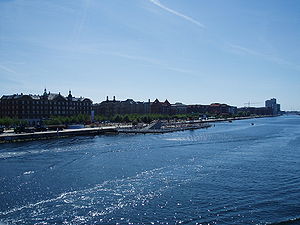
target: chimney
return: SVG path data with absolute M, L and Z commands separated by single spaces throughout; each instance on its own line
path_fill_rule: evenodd
M 109 97 L 107 95 L 106 100 L 107 101 L 109 101 Z
M 115 96 L 113 96 L 113 101 L 115 101 Z

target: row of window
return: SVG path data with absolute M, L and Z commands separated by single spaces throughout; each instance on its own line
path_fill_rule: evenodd
M 90 114 L 90 111 L 72 111 L 74 112 L 66 111 L 52 111 L 48 113 L 49 112 L 39 111 L 22 111 L 22 115 L 37 114 L 41 114 L 45 115 L 50 114 L 58 115 L 69 114 L 79 114 L 81 113 L 86 114 Z M 13 111 L 9 112 L 2 112 L 2 115 L 6 116 L 13 115 L 18 115 L 19 113 L 19 111 Z
M 77 106 L 81 105 L 86 106 L 88 106 L 92 104 L 88 102 L 66 102 L 48 101 L 1 101 L 0 103 L 4 105 L 11 105 L 20 104 L 25 105 L 25 104 L 42 105 L 70 105 Z
M 92 109 L 89 107 L 79 107 L 75 106 L 77 107 L 59 106 L 54 106 L 50 107 L 46 106 L 22 106 L 21 108 L 23 109 L 40 109 L 44 110 L 42 109 L 48 110 L 48 109 L 52 110 L 55 109 L 72 110 L 85 110 Z M 11 110 L 18 109 L 21 107 L 18 106 L 2 106 L 1 108 L 0 106 L 0 110 L 7 111 Z

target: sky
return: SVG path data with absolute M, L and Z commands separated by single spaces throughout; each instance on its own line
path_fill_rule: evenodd
M 66 96 L 71 89 L 73 95 L 88 97 L 97 103 L 114 96 L 122 101 L 128 98 L 141 101 L 168 99 L 171 103 L 180 102 L 187 104 L 207 104 L 218 102 L 242 107 L 249 102 L 255 107 L 264 106 L 265 99 L 276 98 L 283 110 L 300 110 L 300 1 L 292 0 L 137 0 L 0 0 L 0 95 L 20 93 L 42 94 L 44 89 L 56 93 L 60 92 Z

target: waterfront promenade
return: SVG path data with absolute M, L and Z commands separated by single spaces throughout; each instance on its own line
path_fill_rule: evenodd
M 26 133 L 17 134 L 12 132 L 6 132 L 0 135 L 0 143 L 12 142 L 21 141 L 29 141 L 47 139 L 57 138 L 61 138 L 73 136 L 95 135 L 98 135 L 110 133 L 117 133 L 116 126 L 108 126 L 106 127 L 87 128 L 73 129 L 67 129 L 59 131 L 46 131 L 42 132 Z M 129 126 L 124 126 L 124 128 L 128 127 Z
M 47 139 L 60 138 L 64 138 L 74 136 L 97 135 L 109 134 L 126 133 L 140 134 L 155 133 L 165 133 L 181 131 L 188 130 L 192 130 L 211 127 L 210 123 L 223 122 L 237 120 L 249 119 L 258 118 L 262 118 L 262 116 L 252 116 L 250 117 L 222 118 L 217 119 L 197 120 L 186 121 L 172 122 L 164 122 L 164 126 L 160 128 L 156 129 L 148 129 L 144 127 L 138 128 L 132 125 L 124 124 L 113 124 L 109 126 L 105 126 L 89 128 L 71 129 L 66 129 L 59 131 L 46 131 L 42 132 L 26 133 L 16 134 L 11 131 L 0 134 L 0 143 L 4 143 L 24 141 L 30 141 Z
M 178 125 L 175 127 L 169 127 L 158 129 L 154 129 L 136 128 L 131 125 L 119 125 L 100 127 L 89 128 L 71 129 L 67 129 L 59 131 L 49 131 L 29 133 L 24 133 L 18 134 L 11 132 L 6 132 L 0 135 L 0 143 L 4 143 L 24 141 L 30 141 L 47 139 L 60 138 L 64 138 L 74 136 L 82 136 L 91 135 L 89 136 L 98 135 L 108 134 L 127 133 L 143 134 L 152 133 L 166 133 L 179 131 L 199 129 L 203 128 L 207 128 L 211 125 L 207 124 L 197 124 L 199 125 L 188 126 Z

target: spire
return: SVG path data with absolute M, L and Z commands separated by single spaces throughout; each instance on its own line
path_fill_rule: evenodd
M 71 90 L 69 90 L 69 92 L 68 99 L 71 100 L 72 98 Z

